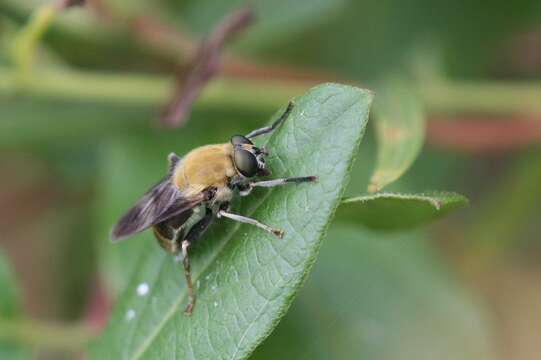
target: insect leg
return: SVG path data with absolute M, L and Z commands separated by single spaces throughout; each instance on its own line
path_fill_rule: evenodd
M 254 187 L 271 187 L 283 185 L 291 183 L 313 182 L 317 181 L 317 176 L 308 176 L 304 177 L 298 177 L 282 178 L 263 181 L 253 182 L 248 183 L 245 187 L 239 188 L 241 196 L 245 196 L 249 194 Z
M 202 219 L 192 227 L 181 244 L 182 253 L 183 257 L 183 264 L 184 270 L 188 291 L 188 304 L 185 310 L 186 315 L 191 315 L 195 302 L 195 296 L 193 290 L 193 286 L 191 273 L 189 256 L 188 251 L 190 245 L 201 236 L 211 223 L 213 219 L 212 211 L 207 210 L 207 212 L 203 219 Z
M 249 183 L 250 187 L 272 187 L 280 185 L 288 184 L 289 183 L 293 183 L 312 182 L 317 181 L 317 177 L 315 176 L 307 176 L 305 177 L 296 177 L 282 178 L 263 181 Z
M 193 292 L 193 287 L 191 274 L 190 267 L 190 262 L 188 254 L 188 249 L 191 243 L 187 240 L 183 240 L 181 244 L 183 258 L 183 262 L 184 272 L 186 280 L 188 291 L 188 298 L 189 296 L 188 304 L 185 310 L 186 315 L 191 315 L 195 302 L 195 298 Z
M 218 217 L 225 217 L 235 221 L 252 225 L 257 227 L 272 234 L 279 238 L 283 238 L 283 230 L 273 228 L 254 219 L 236 214 L 230 213 L 223 210 L 220 210 L 217 214 Z
M 293 101 L 290 101 L 286 109 L 282 115 L 272 124 L 268 126 L 254 130 L 245 136 L 248 138 L 248 139 L 271 132 L 272 131 L 282 123 L 289 115 L 294 106 L 294 105 Z

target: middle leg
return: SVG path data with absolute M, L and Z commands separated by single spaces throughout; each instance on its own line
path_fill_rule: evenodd
M 218 217 L 225 217 L 235 221 L 252 225 L 257 227 L 279 238 L 283 238 L 283 231 L 279 229 L 273 228 L 254 219 L 240 215 L 231 213 L 224 210 L 220 210 L 217 214 Z

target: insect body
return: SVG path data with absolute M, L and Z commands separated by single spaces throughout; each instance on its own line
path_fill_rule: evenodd
M 112 230 L 111 237 L 113 241 L 118 241 L 151 227 L 161 247 L 172 253 L 182 252 L 184 270 L 188 289 L 189 301 L 185 313 L 191 314 L 195 301 L 193 291 L 188 252 L 190 245 L 200 237 L 214 219 L 224 217 L 238 222 L 251 224 L 280 238 L 284 235 L 282 231 L 261 223 L 254 219 L 230 212 L 230 203 L 237 189 L 242 197 L 248 195 L 254 187 L 271 187 L 291 183 L 309 182 L 317 180 L 315 176 L 285 178 L 254 182 L 253 178 L 270 174 L 264 159 L 268 154 L 267 149 L 256 147 L 250 139 L 272 131 L 287 118 L 294 104 L 290 102 L 284 114 L 270 126 L 255 130 L 245 136 L 234 135 L 229 143 L 203 146 L 193 150 L 181 158 L 173 153 L 169 155 L 169 173 L 141 198 L 121 217 Z

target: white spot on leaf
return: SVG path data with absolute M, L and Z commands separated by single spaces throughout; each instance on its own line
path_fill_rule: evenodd
M 148 294 L 149 290 L 149 285 L 146 283 L 142 283 L 138 285 L 137 290 L 137 294 L 140 296 L 144 296 Z
M 133 309 L 129 309 L 126 313 L 126 316 L 125 317 L 127 321 L 131 321 L 135 316 L 136 314 L 134 310 Z

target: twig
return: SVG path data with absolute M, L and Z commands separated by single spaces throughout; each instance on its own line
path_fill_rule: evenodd
M 235 35 L 248 27 L 253 22 L 253 14 L 250 8 L 242 8 L 228 15 L 215 29 L 206 41 L 204 41 L 195 60 L 191 71 L 186 77 L 182 76 L 177 77 L 176 85 L 173 97 L 168 104 L 161 119 L 162 124 L 171 127 L 176 127 L 181 126 L 188 115 L 192 104 L 207 83 L 220 69 L 221 52 L 225 43 Z
M 535 144 L 541 143 L 541 116 L 537 117 L 519 116 L 514 115 L 509 117 L 494 116 L 486 117 L 474 116 L 446 117 L 440 116 L 431 118 L 427 125 L 427 139 L 430 144 L 472 153 L 479 153 L 500 152 L 523 148 Z
M 419 84 L 420 94 L 429 111 L 434 114 L 451 113 L 459 113 L 501 115 L 521 115 L 541 114 L 541 86 L 538 82 L 502 81 L 468 81 L 446 80 L 435 83 L 423 82 Z
M 86 0 L 57 0 L 55 4 L 55 6 L 57 9 L 58 10 L 63 10 L 70 7 L 77 6 L 84 6 L 86 2 Z
M 56 99 L 123 104 L 156 105 L 166 100 L 168 92 L 167 79 L 163 76 L 136 74 L 117 74 L 72 70 L 44 69 L 37 73 L 25 90 L 24 94 Z M 437 89 L 431 84 L 420 83 L 416 85 L 420 92 L 428 114 L 432 116 L 447 114 L 490 114 L 492 118 L 499 116 L 506 119 L 519 115 L 529 116 L 533 119 L 541 117 L 541 82 L 495 82 L 489 81 L 473 83 L 469 82 L 446 81 L 438 85 Z M 201 97 L 200 106 L 216 106 L 233 108 L 239 106 L 249 109 L 256 109 L 270 111 L 284 105 L 291 98 L 300 95 L 318 82 L 305 80 L 292 81 L 280 79 L 266 80 L 219 77 Z M 0 95 L 11 94 L 16 90 L 14 74 L 9 68 L 0 66 Z M 462 118 L 457 115 L 454 119 Z

